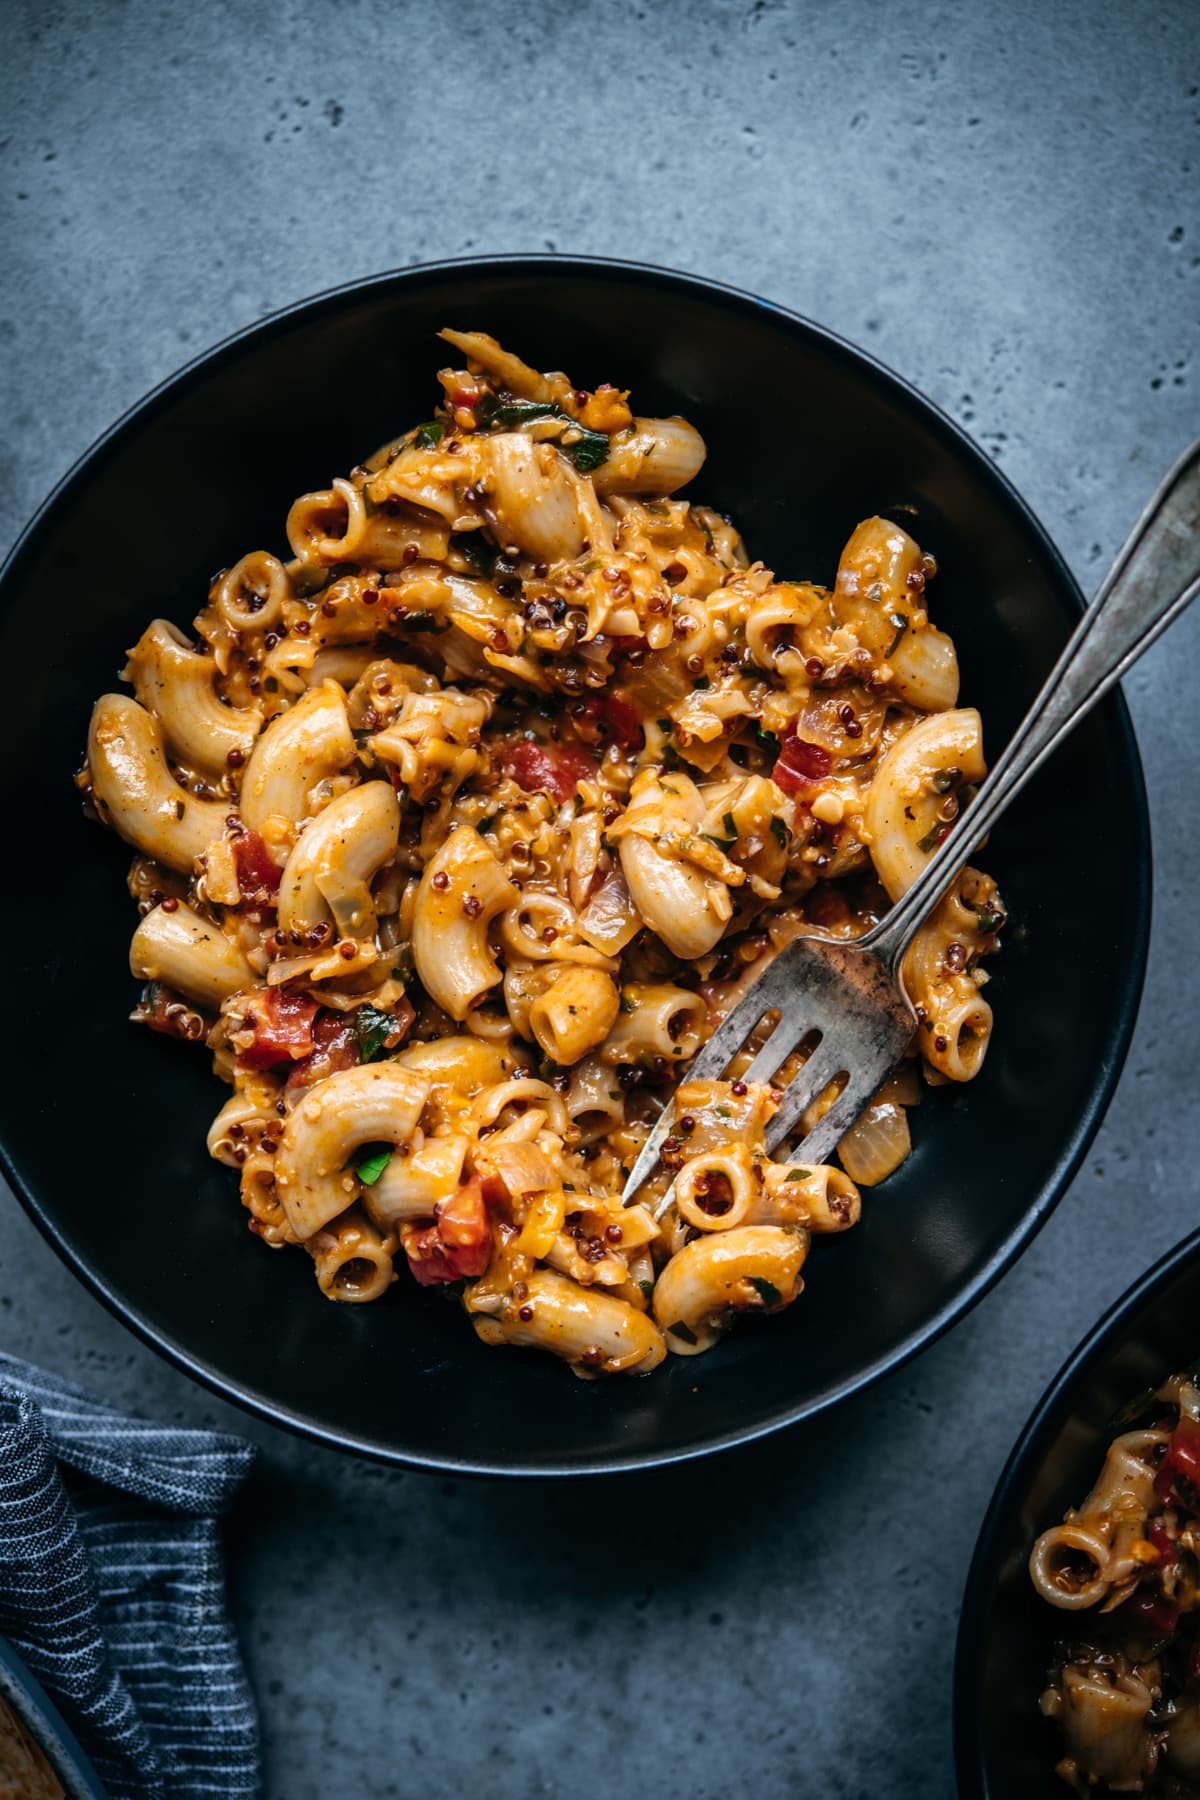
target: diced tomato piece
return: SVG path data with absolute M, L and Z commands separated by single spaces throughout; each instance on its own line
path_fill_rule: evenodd
M 1115 1617 L 1136 1636 L 1158 1640 L 1172 1636 L 1178 1623 L 1179 1610 L 1153 1587 L 1147 1585 L 1139 1588 L 1116 1610 Z
M 480 1180 L 475 1179 L 465 1184 L 449 1199 L 439 1203 L 435 1209 L 435 1223 L 427 1228 L 408 1224 L 400 1229 L 402 1244 L 414 1277 L 420 1285 L 429 1286 L 481 1275 L 486 1271 L 491 1254 L 491 1233 Z
M 805 915 L 809 922 L 824 927 L 831 927 L 845 922 L 849 915 L 849 906 L 843 895 L 833 883 L 821 882 L 804 898 Z
M 1177 1544 L 1156 1520 L 1151 1520 L 1146 1527 L 1146 1538 L 1158 1554 L 1161 1567 L 1175 1562 L 1177 1555 Z
M 576 794 L 580 780 L 596 778 L 598 772 L 597 763 L 581 747 L 572 744 L 542 743 L 527 738 L 504 744 L 499 757 L 501 768 L 526 792 L 545 792 L 560 803 Z
M 311 1084 L 332 1074 L 358 1065 L 360 1058 L 356 1034 L 352 1022 L 353 1014 L 343 1014 L 325 1008 L 313 1024 L 311 1053 L 297 1061 L 288 1076 L 287 1083 L 289 1087 Z
M 253 1043 L 240 1053 L 240 1061 L 247 1068 L 266 1069 L 284 1061 L 296 1062 L 309 1056 L 314 1048 L 313 1024 L 319 1010 L 318 1003 L 305 995 L 282 988 L 272 988 L 256 996 L 244 1022 L 255 1032 Z
M 246 830 L 231 840 L 242 900 L 247 900 L 264 891 L 272 896 L 278 893 L 282 871 L 271 858 L 261 837 L 256 831 Z
M 615 694 L 606 693 L 592 696 L 571 711 L 572 718 L 584 736 L 602 743 L 615 742 L 625 749 L 640 749 L 644 743 L 644 731 L 640 715 L 633 704 Z
M 486 1205 L 496 1208 L 507 1208 L 512 1200 L 507 1188 L 497 1173 L 490 1173 L 480 1178 L 481 1191 Z
M 208 1027 L 205 1020 L 182 994 L 162 982 L 151 982 L 144 988 L 133 1018 L 153 1031 L 188 1041 L 198 1041 L 206 1035 Z
M 592 642 L 598 646 L 602 646 L 612 656 L 623 656 L 634 650 L 644 650 L 646 646 L 645 640 L 641 635 L 625 634 L 608 635 L 601 633 Z
M 1154 1491 L 1161 1501 L 1175 1500 L 1193 1512 L 1200 1511 L 1200 1425 L 1186 1419 L 1180 1421 L 1170 1439 L 1155 1478 Z
M 781 745 L 779 756 L 772 772 L 774 781 L 785 793 L 793 794 L 823 779 L 831 770 L 832 760 L 830 752 L 821 745 L 797 736 L 794 721 L 788 728 Z

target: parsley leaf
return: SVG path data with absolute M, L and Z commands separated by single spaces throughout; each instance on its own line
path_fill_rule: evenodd
M 780 1291 L 774 1284 L 765 1278 L 750 1276 L 748 1278 L 749 1285 L 753 1287 L 766 1307 L 771 1307 L 780 1305 L 782 1298 Z
M 694 682 L 694 688 L 697 690 L 706 690 L 710 688 L 710 678 L 706 675 L 699 675 Z
M 391 1159 L 394 1147 L 389 1143 L 369 1143 L 360 1147 L 357 1153 L 358 1159 L 354 1164 L 354 1172 L 365 1185 L 372 1186 L 380 1178 Z
M 940 822 L 936 822 L 932 829 L 919 840 L 917 847 L 924 852 L 932 852 L 948 833 L 950 825 Z
M 776 734 L 767 730 L 761 726 L 755 726 L 755 738 L 760 748 L 768 755 L 774 757 L 778 757 L 780 746 L 780 739 Z
M 792 1183 L 802 1181 L 811 1178 L 812 1173 L 811 1169 L 798 1167 L 791 1170 L 785 1178 L 785 1183 Z
M 698 1341 L 697 1336 L 685 1322 L 679 1321 L 666 1327 L 668 1334 L 676 1337 L 688 1344 L 695 1345 Z
M 449 630 L 449 622 L 440 620 L 437 614 L 427 609 L 419 609 L 402 616 L 395 622 L 398 627 L 414 631 L 429 631 L 439 633 Z
M 478 821 L 475 827 L 478 834 L 484 835 L 493 831 L 500 815 L 496 813 Z
M 1006 922 L 1006 915 L 998 909 L 990 906 L 984 906 L 977 909 L 977 927 L 982 934 L 989 935 L 1000 930 Z
M 893 613 L 890 620 L 896 628 L 896 632 L 885 653 L 885 658 L 890 658 L 897 648 L 908 626 L 908 618 L 904 615 Z
M 606 435 L 575 424 L 573 429 L 581 434 L 575 442 L 561 444 L 561 448 L 581 473 L 587 473 L 597 468 L 607 459 L 611 443 Z
M 388 1039 L 398 1033 L 398 1022 L 392 1013 L 379 1009 L 368 1003 L 356 1008 L 353 1017 L 353 1026 L 360 1057 L 363 1062 L 375 1060 L 386 1048 Z
M 554 403 L 519 399 L 511 397 L 504 400 L 490 394 L 484 396 L 475 408 L 476 423 L 489 427 L 493 425 L 512 427 L 531 420 L 559 415 L 559 407 Z
M 725 833 L 732 841 L 736 841 L 739 835 L 738 827 L 731 812 L 727 811 L 724 815 L 723 820 L 723 828 Z
M 439 443 L 445 433 L 446 428 L 443 422 L 439 420 L 431 420 L 423 423 L 416 428 L 414 439 L 414 445 L 420 447 L 432 447 Z
M 772 817 L 770 824 L 772 833 L 782 849 L 787 849 L 789 838 L 788 830 L 782 819 L 778 817 Z
M 610 442 L 607 434 L 589 429 L 575 421 L 554 402 L 542 402 L 512 398 L 502 399 L 487 394 L 475 408 L 476 423 L 486 428 L 494 426 L 511 427 L 542 418 L 561 418 L 567 421 L 574 441 L 560 443 L 559 447 L 581 473 L 587 473 L 600 466 L 609 456 Z
M 491 577 L 497 551 L 478 531 L 459 534 L 452 541 L 454 547 L 485 577 Z

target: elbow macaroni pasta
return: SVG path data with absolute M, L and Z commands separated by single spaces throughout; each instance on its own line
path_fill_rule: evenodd
M 1068 1617 L 1040 1710 L 1059 1725 L 1064 1749 L 1056 1770 L 1078 1793 L 1134 1791 L 1180 1797 L 1196 1793 L 1200 1775 L 1200 1703 L 1196 1695 L 1197 1654 L 1196 1615 L 1200 1614 L 1200 1392 L 1195 1369 L 1175 1377 L 1126 1411 L 1136 1428 L 1124 1430 L 1109 1443 L 1098 1478 L 1082 1504 L 1037 1537 L 1029 1561 L 1031 1581 L 1042 1599 Z
M 703 466 L 706 445 L 687 420 L 634 417 L 624 393 L 537 371 L 481 333 L 443 333 L 466 361 L 442 371 L 437 413 L 291 507 L 286 558 L 255 550 L 215 578 L 190 643 L 171 622 L 154 620 L 128 655 L 132 694 L 97 701 L 80 783 L 93 810 L 138 852 L 129 884 L 141 911 L 129 963 L 146 987 L 134 1018 L 163 1033 L 205 1041 L 232 1093 L 209 1133 L 209 1153 L 238 1172 L 251 1230 L 269 1245 L 304 1247 L 325 1296 L 358 1304 L 381 1297 L 404 1270 L 421 1286 L 454 1284 L 482 1341 L 548 1349 L 581 1375 L 651 1372 L 667 1355 L 706 1351 L 740 1312 L 780 1312 L 797 1297 L 811 1240 L 855 1225 L 861 1193 L 906 1157 L 919 1067 L 935 1082 L 977 1074 L 992 1026 L 981 965 L 1005 919 L 990 877 L 968 869 L 916 939 L 904 973 L 919 1017 L 912 1057 L 843 1140 L 841 1167 L 806 1168 L 763 1149 L 780 1090 L 741 1079 L 688 1083 L 686 1067 L 767 960 L 802 930 L 857 936 L 909 885 L 984 769 L 979 714 L 959 706 L 955 645 L 928 617 L 932 560 L 899 525 L 871 517 L 851 533 L 829 589 L 751 564 L 732 523 L 676 494 Z M 677 1083 L 677 1127 L 637 1205 L 621 1207 L 624 1174 Z M 676 1176 L 674 1201 L 656 1224 L 653 1203 Z

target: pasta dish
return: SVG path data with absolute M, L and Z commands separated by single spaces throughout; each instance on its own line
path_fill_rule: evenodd
M 269 1247 L 302 1246 L 328 1298 L 363 1303 L 384 1295 L 400 1269 L 457 1294 L 483 1341 L 552 1350 L 581 1374 L 652 1371 L 666 1356 L 707 1350 L 736 1313 L 776 1313 L 797 1297 L 811 1236 L 855 1225 L 861 1193 L 904 1160 L 920 1082 L 968 1081 L 981 1066 L 991 1026 L 982 964 L 1005 920 L 993 881 L 974 868 L 963 872 L 911 947 L 904 974 L 918 1020 L 911 1057 L 840 1144 L 840 1168 L 767 1158 L 763 1133 L 805 1044 L 769 1084 L 742 1081 L 755 1045 L 716 1082 L 688 1081 L 689 1061 L 773 955 L 801 931 L 857 937 L 907 888 L 984 772 L 979 713 L 959 707 L 956 651 L 927 610 L 935 563 L 900 525 L 872 516 L 852 531 L 829 589 L 752 564 L 731 521 L 676 494 L 703 466 L 705 443 L 685 419 L 634 417 L 625 392 L 536 371 L 484 334 L 443 331 L 460 365 L 441 371 L 437 412 L 289 511 L 289 559 L 254 550 L 214 579 L 193 640 L 155 619 L 129 653 L 123 693 L 96 702 L 80 784 L 90 809 L 134 848 L 132 971 L 146 985 L 134 1017 L 155 1031 L 205 1044 L 231 1093 L 208 1132 L 209 1153 L 237 1171 L 251 1231 Z M 678 1119 L 655 1177 L 625 1207 L 621 1187 L 665 1100 L 674 1093 Z M 806 1130 L 841 1091 L 835 1081 L 808 1111 Z
M 1059 1724 L 1065 1750 L 1057 1771 L 1081 1795 L 1096 1791 L 1149 1793 L 1176 1798 L 1200 1795 L 1200 1434 L 1200 1375 L 1195 1370 L 1169 1379 L 1157 1392 L 1126 1410 L 1126 1429 L 1110 1443 L 1097 1482 L 1080 1506 L 1037 1539 L 1029 1564 L 1034 1587 L 1050 1605 L 1078 1616 L 1058 1644 L 1041 1711 Z

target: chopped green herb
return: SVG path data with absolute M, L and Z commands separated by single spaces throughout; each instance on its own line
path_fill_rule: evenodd
M 876 582 L 865 592 L 865 597 L 868 602 L 877 603 L 882 599 L 882 587 L 880 583 Z
M 673 721 L 669 718 L 661 718 L 656 721 L 658 729 L 664 733 L 669 735 L 673 728 Z
M 627 1014 L 633 1013 L 635 1009 L 635 1004 L 631 996 L 627 993 L 623 992 L 620 998 L 619 1007 L 621 1012 Z
M 666 1328 L 668 1334 L 676 1337 L 688 1344 L 695 1345 L 698 1341 L 697 1336 L 685 1322 L 677 1321 Z
M 585 574 L 592 573 L 598 570 L 602 567 L 602 563 L 600 559 L 593 558 L 585 562 L 581 566 L 581 572 Z
M 445 434 L 446 427 L 442 421 L 436 420 L 430 420 L 417 427 L 414 436 L 414 445 L 420 447 L 432 447 L 438 443 Z
M 608 1097 L 614 1101 L 621 1101 L 624 1097 L 621 1090 L 608 1090 Z
M 420 609 L 404 615 L 396 622 L 399 627 L 414 631 L 429 631 L 440 633 L 449 629 L 449 623 L 438 618 L 437 614 L 428 610 Z
M 949 771 L 940 770 L 935 772 L 931 779 L 931 786 L 934 791 L 940 794 L 947 794 L 954 787 L 954 778 Z
M 896 628 L 895 634 L 884 655 L 890 658 L 897 648 L 908 626 L 908 618 L 904 615 L 893 613 L 890 620 Z
M 451 540 L 453 544 L 470 563 L 484 576 L 492 575 L 497 550 L 478 532 L 467 532 Z
M 357 1153 L 358 1160 L 354 1164 L 354 1172 L 365 1185 L 370 1186 L 377 1182 L 391 1159 L 394 1147 L 389 1143 L 369 1143 L 362 1146 Z
M 360 1057 L 363 1062 L 369 1062 L 379 1057 L 386 1048 L 388 1039 L 397 1036 L 399 1027 L 394 1014 L 377 1008 L 368 1003 L 356 1008 L 353 1017 L 353 1026 Z
M 694 687 L 697 690 L 706 690 L 710 688 L 710 678 L 706 675 L 702 675 L 695 678 Z
M 479 834 L 483 835 L 492 832 L 500 815 L 498 813 L 489 816 L 477 822 L 475 829 Z
M 791 1170 L 785 1178 L 785 1183 L 792 1183 L 810 1179 L 812 1174 L 812 1169 L 798 1167 Z
M 181 799 L 176 801 L 175 806 L 175 816 L 178 821 L 182 821 L 185 815 L 186 808 L 184 801 Z
M 491 394 L 485 394 L 475 408 L 476 423 L 486 426 L 512 427 L 531 420 L 559 415 L 560 410 L 554 402 L 539 402 L 514 398 L 501 399 Z
M 1006 916 L 1001 910 L 988 906 L 978 908 L 976 913 L 978 930 L 983 934 L 989 935 L 1000 930 L 1006 922 Z
M 580 434 L 574 442 L 561 444 L 561 448 L 581 473 L 588 473 L 599 467 L 607 458 L 610 450 L 610 440 L 606 434 L 590 430 L 575 423 L 572 429 Z
M 777 1306 L 781 1303 L 782 1297 L 779 1289 L 771 1282 L 765 1278 L 749 1276 L 748 1281 L 758 1294 L 765 1306 L 770 1307 Z
M 932 852 L 948 832 L 949 828 L 945 823 L 937 822 L 928 833 L 919 840 L 917 847 L 924 852 Z
M 639 1286 L 644 1297 L 648 1299 L 652 1296 L 654 1289 L 654 1282 L 647 1279 L 639 1281 Z
M 760 726 L 755 727 L 755 737 L 759 746 L 768 756 L 777 757 L 780 749 L 780 740 L 776 733 L 771 732 Z
M 736 841 L 739 835 L 738 827 L 731 812 L 727 811 L 723 817 L 723 826 L 725 833 L 729 836 L 731 840 Z
M 700 836 L 725 855 L 735 843 L 737 837 L 721 837 L 707 833 L 701 833 Z
M 492 395 L 485 395 L 475 409 L 476 422 L 486 428 L 496 426 L 507 428 L 542 418 L 561 418 L 567 421 L 574 441 L 560 445 L 563 451 L 581 472 L 587 473 L 600 466 L 609 455 L 610 441 L 606 434 L 594 431 L 573 420 L 555 402 L 541 402 L 513 398 L 499 399 Z
M 786 826 L 781 818 L 774 816 L 771 820 L 771 831 L 782 849 L 786 850 L 789 840 L 789 834 Z

